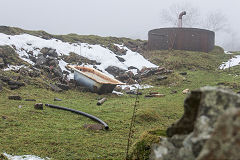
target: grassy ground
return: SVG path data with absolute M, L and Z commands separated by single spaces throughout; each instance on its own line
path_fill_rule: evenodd
M 128 137 L 129 125 L 135 100 L 135 96 L 131 95 L 125 95 L 120 97 L 110 94 L 106 95 L 102 95 L 74 90 L 57 93 L 51 91 L 43 88 L 44 85 L 39 85 L 32 83 L 32 84 L 13 91 L 4 88 L 0 93 L 0 153 L 4 152 L 16 155 L 31 154 L 43 157 L 50 157 L 57 160 L 74 159 L 124 159 Z M 164 136 L 167 128 L 174 122 L 180 118 L 183 112 L 183 105 L 186 95 L 182 95 L 182 90 L 189 88 L 190 90 L 209 85 L 214 86 L 221 84 L 236 91 L 240 91 L 240 76 L 239 67 L 234 67 L 230 70 L 223 71 L 217 69 L 222 62 L 228 60 L 229 55 L 225 55 L 220 47 L 217 47 L 210 53 L 179 51 L 146 51 L 143 55 L 157 65 L 166 67 L 174 70 L 174 74 L 168 75 L 168 79 L 160 82 L 156 81 L 156 75 L 144 80 L 144 83 L 155 85 L 153 88 L 142 90 L 143 93 L 140 97 L 140 103 L 138 107 L 134 131 L 133 144 L 131 147 L 132 158 L 139 159 L 144 159 L 148 157 L 150 146 L 152 142 L 157 142 L 159 135 Z M 95 123 L 88 118 L 68 112 L 45 107 L 44 110 L 34 110 L 34 103 L 48 103 L 80 110 L 96 116 L 105 121 L 110 127 L 110 131 L 94 131 L 85 129 L 82 125 Z M 101 44 L 106 45 L 111 42 L 116 43 L 113 37 L 102 39 L 96 36 L 81 36 L 70 34 L 71 35 L 57 37 L 67 41 L 74 41 L 83 40 L 87 42 L 96 41 Z M 8 31 L 8 34 L 27 33 L 48 37 L 54 36 L 42 31 L 33 32 L 21 30 L 17 28 L 8 28 L 9 30 L 0 27 L 0 30 Z M 24 99 L 35 98 L 36 102 L 8 100 L 8 95 L 20 95 Z M 151 91 L 156 91 L 167 96 L 158 98 L 145 98 L 144 95 Z M 97 98 L 107 97 L 109 99 L 101 106 L 96 106 Z M 57 102 L 52 100 L 56 97 L 64 101 Z M 180 75 L 181 72 L 188 72 L 185 76 Z M 174 94 L 171 94 L 172 91 L 178 91 Z M 36 79 L 39 84 L 41 80 Z
M 127 140 L 129 123 L 131 118 L 132 110 L 135 98 L 130 96 L 125 96 L 119 97 L 112 95 L 104 95 L 109 99 L 100 107 L 96 105 L 97 99 L 101 96 L 91 93 L 83 93 L 76 91 L 70 91 L 57 94 L 44 89 L 37 89 L 29 86 L 13 92 L 6 91 L 2 92 L 0 97 L 1 105 L 0 115 L 6 117 L 6 119 L 0 118 L 0 151 L 15 154 L 32 154 L 44 157 L 48 156 L 57 159 L 77 159 L 80 157 L 84 159 L 107 158 L 122 159 L 124 157 Z M 182 108 L 181 105 L 174 103 L 169 103 L 171 97 L 170 96 L 162 102 L 161 99 L 146 99 L 141 96 L 138 115 L 142 115 L 137 118 L 136 129 L 136 135 L 140 135 L 145 130 L 150 130 L 151 128 L 160 127 L 164 129 L 176 119 L 180 117 Z M 84 129 L 82 125 L 95 123 L 84 117 L 67 112 L 50 108 L 46 108 L 42 111 L 35 110 L 33 106 L 36 102 L 18 101 L 11 101 L 6 97 L 13 94 L 18 94 L 25 98 L 35 98 L 38 102 L 55 104 L 80 110 L 97 116 L 107 122 L 110 127 L 110 131 L 92 131 Z M 168 110 L 172 110 L 177 107 L 180 113 L 168 113 Z M 64 100 L 60 102 L 53 102 L 54 96 Z M 156 117 L 150 112 L 155 110 L 160 114 Z M 172 107 L 165 108 L 166 104 L 170 104 Z M 151 116 L 156 120 L 152 122 Z M 178 101 L 182 101 L 183 95 Z M 18 108 L 20 104 L 23 108 Z M 148 100 L 149 104 L 146 104 Z M 159 121 L 161 119 L 164 121 Z
M 135 100 L 134 96 L 125 95 L 120 97 L 113 95 L 103 95 L 109 99 L 101 106 L 96 105 L 97 99 L 103 97 L 93 93 L 86 93 L 75 91 L 69 91 L 61 93 L 55 93 L 45 89 L 28 86 L 15 91 L 4 90 L 0 96 L 1 107 L 0 114 L 0 152 L 3 152 L 20 155 L 25 154 L 32 154 L 44 157 L 50 157 L 54 159 L 99 159 L 124 159 L 129 127 L 133 105 Z M 185 96 L 181 92 L 184 88 L 195 89 L 207 85 L 216 85 L 221 82 L 232 84 L 239 82 L 240 78 L 230 75 L 226 72 L 189 71 L 186 77 L 187 80 L 176 86 L 157 86 L 151 89 L 142 90 L 144 94 L 150 91 L 157 91 L 167 95 L 162 98 L 146 98 L 140 95 L 140 104 L 138 108 L 136 120 L 134 142 L 138 142 L 140 137 L 146 137 L 141 134 L 149 130 L 166 130 L 169 125 L 181 117 L 183 110 L 183 103 Z M 93 131 L 82 128 L 84 124 L 91 124 L 95 123 L 85 117 L 68 112 L 44 107 L 43 111 L 39 110 L 35 110 L 33 106 L 36 102 L 18 101 L 8 100 L 8 96 L 15 94 L 21 95 L 23 99 L 30 98 L 35 98 L 37 102 L 54 104 L 72 108 L 86 112 L 97 116 L 107 122 L 110 127 L 110 131 Z M 64 100 L 60 102 L 52 101 L 56 97 Z M 177 94 L 171 94 L 171 90 L 176 90 Z M 238 88 L 233 88 L 237 91 Z

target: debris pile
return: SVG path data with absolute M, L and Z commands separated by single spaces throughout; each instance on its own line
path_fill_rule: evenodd
M 135 84 L 142 81 L 142 79 L 155 75 L 162 75 L 166 74 L 173 73 L 173 70 L 169 70 L 163 67 L 156 67 L 150 68 L 144 67 L 140 70 L 137 69 L 137 68 L 129 70 L 124 70 L 114 66 L 110 66 L 105 70 L 107 71 L 119 80 L 127 84 Z M 164 79 L 166 79 L 165 77 Z
M 97 44 L 92 45 L 90 44 L 77 42 L 73 43 L 65 42 L 59 39 L 55 39 L 51 37 L 46 38 L 25 34 L 16 35 L 12 34 L 8 35 L 0 32 L 0 70 L 7 71 L 11 70 L 19 74 L 23 77 L 29 77 L 33 78 L 42 76 L 42 78 L 46 78 L 52 82 L 58 82 L 50 85 L 48 81 L 44 86 L 58 92 L 63 90 L 67 90 L 72 87 L 76 87 L 74 83 L 70 80 L 73 79 L 73 72 L 66 67 L 68 64 L 77 65 L 82 65 L 94 68 L 127 84 L 136 84 L 144 78 L 153 75 L 170 71 L 158 67 L 147 60 L 139 53 L 142 52 L 147 45 L 144 41 L 127 41 L 121 44 L 108 44 L 111 46 L 104 46 Z M 22 86 L 14 84 L 10 89 L 16 89 Z M 22 80 L 27 85 L 29 81 Z
M 26 83 L 24 83 L 20 81 L 19 80 L 20 77 L 16 77 L 16 80 L 11 79 L 8 77 L 0 75 L 0 82 L 4 83 L 2 84 L 4 85 L 8 85 L 8 87 L 12 90 L 18 89 L 19 88 L 26 85 L 24 84 Z
M 7 35 L 0 32 L 0 45 L 9 47 L 13 49 L 18 54 L 20 59 L 25 61 L 34 66 L 45 70 L 52 74 L 52 76 L 59 77 L 67 76 L 69 79 L 73 78 L 71 72 L 67 70 L 66 65 L 71 64 L 83 64 L 90 67 L 93 67 L 105 73 L 110 74 L 105 70 L 110 66 L 114 66 L 122 69 L 123 70 L 129 70 L 129 68 L 136 68 L 140 70 L 145 66 L 148 67 L 158 67 L 147 60 L 141 55 L 138 52 L 131 50 L 122 44 L 113 44 L 114 52 L 111 50 L 100 45 L 92 45 L 85 43 L 80 43 L 78 42 L 74 43 L 64 42 L 58 39 L 45 39 L 31 35 L 27 34 L 15 35 Z M 131 46 L 132 49 L 137 47 L 133 42 L 129 42 L 128 46 Z M 1 65 L 3 60 L 6 65 L 4 59 L 0 61 Z

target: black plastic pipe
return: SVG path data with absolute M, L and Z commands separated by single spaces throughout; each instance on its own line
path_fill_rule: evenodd
M 105 122 L 98 118 L 94 116 L 84 112 L 68 108 L 54 105 L 50 104 L 46 104 L 44 105 L 49 107 L 63 110 L 70 111 L 74 113 L 76 113 L 87 117 L 102 124 L 103 126 L 104 124 L 105 129 L 108 130 L 109 128 L 109 127 Z

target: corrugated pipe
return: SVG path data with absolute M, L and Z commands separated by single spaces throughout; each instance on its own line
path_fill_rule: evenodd
M 109 127 L 105 122 L 98 118 L 94 116 L 84 112 L 68 108 L 54 105 L 50 104 L 46 104 L 44 105 L 49 107 L 63 110 L 70 111 L 74 113 L 76 113 L 87 117 L 102 124 L 103 126 L 104 124 L 105 129 L 108 130 L 109 128 Z

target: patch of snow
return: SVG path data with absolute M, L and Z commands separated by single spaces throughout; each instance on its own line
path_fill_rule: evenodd
M 64 71 L 65 71 L 69 73 L 67 77 L 68 80 L 73 79 L 74 79 L 74 73 L 71 73 L 71 71 L 68 71 L 66 68 L 66 66 L 69 64 L 67 63 L 63 60 L 61 60 L 63 59 L 59 60 L 59 66 L 63 72 Z
M 127 67 L 133 66 L 139 69 L 140 70 L 144 67 L 148 67 L 150 68 L 155 67 L 159 67 L 145 59 L 143 56 L 136 52 L 131 51 L 131 50 L 126 47 L 122 45 L 114 44 L 116 46 L 120 48 L 121 49 L 125 49 L 127 51 L 126 54 L 127 55 L 118 56 L 123 58 L 127 61 L 122 62 L 127 66 L 129 66 Z
M 5 156 L 10 160 L 45 160 L 45 159 L 43 159 L 37 156 L 31 155 L 16 156 L 13 156 L 9 154 L 5 153 L 2 154 Z M 51 159 L 50 158 L 46 158 L 46 159 L 47 160 Z
M 139 87 L 139 89 L 143 89 L 152 88 L 153 86 L 145 84 L 140 85 L 138 84 L 134 84 L 130 85 L 118 85 L 123 89 L 124 89 L 128 87 L 131 89 L 129 90 L 137 90 Z
M 159 159 L 163 157 L 164 154 L 165 156 L 168 152 L 168 149 L 167 148 L 162 146 L 158 146 L 155 150 L 154 148 L 154 151 L 156 159 Z
M 74 79 L 74 73 L 70 73 L 68 76 L 68 80 L 73 79 Z
M 113 91 L 112 93 L 117 95 L 120 96 L 124 94 L 121 92 Z
M 20 58 L 24 60 L 33 65 L 35 64 L 29 58 L 28 52 L 33 51 L 33 56 L 37 57 L 40 53 L 40 50 L 45 47 L 49 48 L 56 49 L 57 54 L 60 56 L 65 55 L 69 55 L 70 52 L 73 52 L 90 60 L 94 60 L 101 65 L 96 65 L 97 69 L 98 69 L 106 73 L 105 69 L 110 66 L 115 66 L 122 69 L 127 70 L 131 66 L 138 68 L 140 71 L 144 67 L 158 67 L 147 60 L 143 56 L 136 52 L 131 51 L 131 50 L 124 46 L 115 44 L 117 46 L 126 50 L 127 50 L 126 55 L 119 56 L 127 60 L 124 62 L 120 62 L 114 53 L 110 50 L 99 45 L 92 45 L 85 43 L 70 43 L 60 41 L 62 40 L 52 39 L 48 40 L 38 37 L 27 34 L 15 35 L 7 35 L 0 32 L 0 45 L 8 45 L 16 48 L 16 52 L 18 53 Z M 66 62 L 61 59 L 59 63 L 62 70 L 65 70 Z
M 131 71 L 134 75 L 138 74 L 138 70 L 136 69 L 132 69 L 128 70 Z
M 20 66 L 8 65 L 8 68 L 4 68 L 3 71 L 17 70 L 19 70 L 21 68 L 29 68 L 27 66 L 23 65 Z
M 232 54 L 232 53 L 228 51 L 224 51 L 225 54 Z
M 239 65 L 240 61 L 240 55 L 237 55 L 235 56 L 226 62 L 224 62 L 221 66 L 220 64 L 219 69 L 226 69 L 234 66 Z
M 59 59 L 59 67 L 60 67 L 62 71 L 71 72 L 66 69 L 66 66 L 69 64 L 67 63 L 61 59 L 60 61 Z

